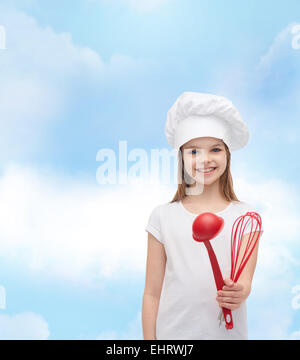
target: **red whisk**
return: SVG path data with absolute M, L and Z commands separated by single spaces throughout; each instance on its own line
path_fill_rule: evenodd
M 231 271 L 230 278 L 233 282 L 237 282 L 249 259 L 256 245 L 261 233 L 261 229 L 262 223 L 261 218 L 259 214 L 255 212 L 247 212 L 246 214 L 241 216 L 236 219 L 233 225 L 231 235 Z M 241 247 L 243 240 L 244 233 L 248 223 L 249 223 L 250 233 L 246 243 L 242 245 L 244 248 L 241 254 Z M 222 312 L 219 313 L 220 323 L 224 318 Z M 244 226 L 244 219 L 248 219 L 247 220 Z M 259 232 L 259 236 L 255 236 L 257 232 Z M 240 256 L 241 258 L 240 262 L 239 260 Z M 255 230 L 254 227 L 254 222 L 255 224 Z
M 232 281 L 237 282 L 256 245 L 258 240 L 260 236 L 262 223 L 261 218 L 259 214 L 255 212 L 247 212 L 246 214 L 241 216 L 236 219 L 233 225 L 231 235 L 231 273 L 230 277 Z M 242 258 L 238 267 L 237 266 L 241 248 L 243 238 L 245 229 L 249 221 L 251 225 L 250 234 L 248 238 Z M 243 228 L 244 221 L 248 216 L 248 219 Z M 259 232 L 259 236 L 254 237 L 256 232 Z M 253 231 L 253 223 L 256 222 L 255 228 Z M 236 240 L 238 236 L 238 241 Z

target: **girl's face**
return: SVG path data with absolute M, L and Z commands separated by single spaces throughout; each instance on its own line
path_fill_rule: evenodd
M 227 163 L 227 159 L 225 145 L 221 139 L 210 137 L 198 137 L 200 138 L 195 138 L 184 144 L 181 148 L 185 172 L 196 182 L 206 184 L 208 185 L 213 183 L 220 178 L 226 169 Z M 210 173 L 204 174 L 203 169 L 216 168 Z M 192 184 L 190 180 L 187 184 Z

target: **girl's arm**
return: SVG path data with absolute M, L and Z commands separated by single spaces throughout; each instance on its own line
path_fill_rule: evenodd
M 156 239 L 151 233 L 148 233 L 148 247 L 147 260 L 146 273 L 145 288 L 143 297 L 142 314 L 142 323 L 144 340 L 156 340 L 156 321 L 160 298 L 161 291 L 165 273 L 166 257 L 165 250 L 163 244 Z
M 230 279 L 224 279 L 225 285 L 222 290 L 217 292 L 217 296 L 216 300 L 219 302 L 219 306 L 234 310 L 240 307 L 241 303 L 245 301 L 250 294 L 251 290 L 252 281 L 254 273 L 256 267 L 258 251 L 259 240 L 258 240 L 254 249 L 239 278 L 237 282 L 233 283 Z M 245 234 L 243 238 L 241 246 L 240 255 L 237 264 L 237 270 L 239 266 L 249 238 L 250 234 Z M 256 231 L 253 236 L 253 243 L 260 234 L 260 233 Z

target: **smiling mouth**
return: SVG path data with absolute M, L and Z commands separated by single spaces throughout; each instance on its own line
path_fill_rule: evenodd
M 196 169 L 197 172 L 202 173 L 206 175 L 212 174 L 216 169 L 218 167 L 214 167 L 210 168 L 206 169 L 208 170 Z

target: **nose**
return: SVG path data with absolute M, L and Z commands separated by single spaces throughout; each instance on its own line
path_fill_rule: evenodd
M 196 163 L 202 166 L 206 166 L 209 165 L 211 158 L 211 154 L 210 156 L 209 151 L 205 150 L 202 149 L 196 157 Z

